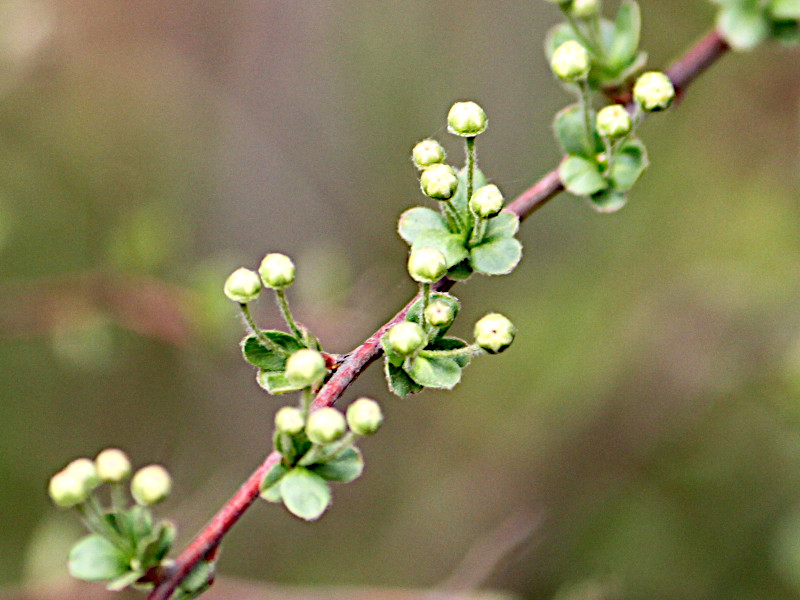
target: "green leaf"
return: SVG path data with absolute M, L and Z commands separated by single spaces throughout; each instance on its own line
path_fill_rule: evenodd
M 451 389 L 461 380 L 461 368 L 455 360 L 451 358 L 429 358 L 418 356 L 412 360 L 408 359 L 410 364 L 404 367 L 407 374 L 418 384 L 427 387 L 442 389 Z
M 439 213 L 425 207 L 418 206 L 407 210 L 401 214 L 398 223 L 398 233 L 409 245 L 413 244 L 420 232 L 428 230 L 435 230 L 450 233 L 445 218 Z
M 779 21 L 789 21 L 795 19 L 800 19 L 800 0 L 772 0 L 769 6 L 769 12 L 772 19 Z
M 289 472 L 289 468 L 285 466 L 281 461 L 270 469 L 265 476 L 260 485 L 260 497 L 270 502 L 280 502 L 281 498 L 279 482 Z
M 168 521 L 161 521 L 150 535 L 140 539 L 137 548 L 137 556 L 141 564 L 142 568 L 146 570 L 159 565 L 164 557 L 168 554 L 175 540 L 176 534 L 176 530 L 174 525 Z
M 69 572 L 73 577 L 87 581 L 108 581 L 119 577 L 129 571 L 130 558 L 106 538 L 97 534 L 91 534 L 78 541 L 72 548 L 69 554 L 68 564 Z
M 631 138 L 621 145 L 614 153 L 614 161 L 610 175 L 610 184 L 613 189 L 617 191 L 624 192 L 630 190 L 634 184 L 640 177 L 649 164 L 647 152 L 643 143 L 639 139 Z
M 422 248 L 433 248 L 440 251 L 445 257 L 448 268 L 454 266 L 466 258 L 468 254 L 465 245 L 466 242 L 464 234 L 446 233 L 436 230 L 429 230 L 420 231 L 411 247 L 413 251 Z
M 627 202 L 627 197 L 625 193 L 612 190 L 604 190 L 591 196 L 589 199 L 592 206 L 597 212 L 604 213 L 612 213 L 617 211 L 624 207 Z
M 772 25 L 772 37 L 781 44 L 788 46 L 796 46 L 800 41 L 800 23 L 794 19 L 789 21 L 775 21 Z
M 331 494 L 327 483 L 322 477 L 302 467 L 295 467 L 280 480 L 280 492 L 285 506 L 294 515 L 307 521 L 316 520 L 321 516 L 329 505 L 331 500 Z
M 502 275 L 510 273 L 520 261 L 522 252 L 522 244 L 514 238 L 502 238 L 491 239 L 471 249 L 470 254 L 470 264 L 475 271 L 486 275 Z
M 468 260 L 465 259 L 448 270 L 447 277 L 453 280 L 460 281 L 466 280 L 471 276 L 473 272 Z
M 256 378 L 259 385 L 269 393 L 274 395 L 296 391 L 303 389 L 295 384 L 290 383 L 284 371 L 271 371 L 259 370 Z
M 639 45 L 641 20 L 639 5 L 633 0 L 623 0 L 619 8 L 614 25 L 614 32 L 612 40 L 607 50 L 607 61 L 612 68 L 621 69 L 626 67 L 635 59 Z
M 764 11 L 755 4 L 743 3 L 730 5 L 721 9 L 717 16 L 717 27 L 727 42 L 736 50 L 749 50 L 757 46 L 769 36 L 771 27 L 770 21 Z
M 409 377 L 402 367 L 393 365 L 389 360 L 384 360 L 384 372 L 387 383 L 391 392 L 403 399 L 413 393 L 417 393 L 423 390 L 423 386 L 419 385 Z
M 487 226 L 484 239 L 511 238 L 516 234 L 519 228 L 519 218 L 515 214 L 505 211 L 501 211 L 497 216 L 489 220 Z
M 349 447 L 333 458 L 321 464 L 316 464 L 308 467 L 309 470 L 323 478 L 324 480 L 343 483 L 348 483 L 356 479 L 362 474 L 364 466 L 363 458 L 360 451 L 354 447 Z
M 574 104 L 564 108 L 557 113 L 553 123 L 553 127 L 556 138 L 563 151 L 567 154 L 592 158 L 604 149 L 602 141 L 594 130 L 594 110 L 590 115 L 590 122 L 592 129 L 591 138 L 587 137 L 583 113 L 579 104 Z
M 251 335 L 245 338 L 242 344 L 242 350 L 245 360 L 255 366 L 268 371 L 282 371 L 289 355 L 304 347 L 291 335 L 282 331 L 272 330 L 262 330 L 262 334 L 286 351 L 286 354 L 276 352 L 263 346 L 255 335 Z
M 427 349 L 436 350 L 449 350 L 467 347 L 468 343 L 458 338 L 450 337 L 445 338 L 441 338 L 429 345 Z M 458 365 L 463 368 L 467 366 L 470 361 L 470 355 L 465 355 L 457 358 L 453 358 Z
M 559 169 L 559 177 L 567 190 L 577 196 L 588 196 L 605 189 L 608 185 L 606 181 L 601 174 L 599 166 L 597 163 L 578 156 L 569 156 L 561 162 Z
M 145 573 L 144 568 L 139 570 L 131 570 L 109 581 L 106 586 L 106 589 L 110 591 L 120 591 L 135 584 Z
M 215 576 L 215 570 L 216 566 L 214 561 L 202 561 L 197 564 L 181 582 L 178 587 L 169 600 L 190 600 L 197 597 L 209 588 Z

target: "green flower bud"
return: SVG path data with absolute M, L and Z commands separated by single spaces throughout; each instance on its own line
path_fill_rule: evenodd
M 127 455 L 121 450 L 114 448 L 107 448 L 99 453 L 94 460 L 98 476 L 104 482 L 118 483 L 127 479 L 131 474 L 131 464 Z
M 457 102 L 451 107 L 447 117 L 448 125 L 448 131 L 453 134 L 463 137 L 474 137 L 480 134 L 486 129 L 488 120 L 485 112 L 479 105 L 471 101 Z
M 242 267 L 234 271 L 227 279 L 224 285 L 224 293 L 230 299 L 236 302 L 243 304 L 247 303 L 256 299 L 260 293 L 262 286 L 258 274 L 251 270 Z
M 600 0 L 572 0 L 572 3 L 570 7 L 570 14 L 576 18 L 589 18 L 599 13 L 600 7 Z
M 452 167 L 448 165 L 439 163 L 429 166 L 423 170 L 420 176 L 420 184 L 422 192 L 428 197 L 439 200 L 449 200 L 456 192 L 458 185 L 458 179 Z
M 500 353 L 509 347 L 513 341 L 516 333 L 516 329 L 509 319 L 502 315 L 497 313 L 490 313 L 485 316 L 476 322 L 474 329 L 475 342 L 482 348 L 491 354 Z
M 504 204 L 504 197 L 495 184 L 489 184 L 476 190 L 469 202 L 470 209 L 478 216 L 482 218 L 492 218 L 498 215 Z
M 133 476 L 131 483 L 131 493 L 135 501 L 142 506 L 149 506 L 163 501 L 171 492 L 172 482 L 170 475 L 164 467 L 160 465 L 153 464 L 139 469 Z
M 313 412 L 309 415 L 306 427 L 306 433 L 309 439 L 316 444 L 325 444 L 333 442 L 341 438 L 344 434 L 347 427 L 345 419 L 341 412 L 331 407 L 325 407 Z
M 295 277 L 295 266 L 292 260 L 288 256 L 278 253 L 270 253 L 265 256 L 260 265 L 259 272 L 265 286 L 275 289 L 281 290 L 287 288 L 292 285 Z
M 554 52 L 551 59 L 551 68 L 554 74 L 560 79 L 565 82 L 575 82 L 586 79 L 589 73 L 591 66 L 589 54 L 587 50 L 578 41 L 570 40 L 561 44 Z
M 290 435 L 296 435 L 303 431 L 305 424 L 305 420 L 302 411 L 295 407 L 285 406 L 276 412 L 274 421 L 276 429 L 282 433 L 286 433 Z
M 635 100 L 644 111 L 651 112 L 659 111 L 668 108 L 675 96 L 675 90 L 673 85 L 665 73 L 654 71 L 643 73 L 636 81 L 633 90 L 633 95 Z
M 77 479 L 81 484 L 88 495 L 92 491 L 101 484 L 94 462 L 87 458 L 79 458 L 69 463 L 63 471 L 68 473 Z
M 631 131 L 632 123 L 630 116 L 625 107 L 619 104 L 615 104 L 604 107 L 597 113 L 596 122 L 596 128 L 599 135 L 603 137 L 613 139 L 622 137 L 626 135 Z
M 455 312 L 453 308 L 450 304 L 443 302 L 439 300 L 435 300 L 428 305 L 424 312 L 424 317 L 427 323 L 435 327 L 445 327 L 451 324 L 455 316 Z
M 422 283 L 432 283 L 437 281 L 445 275 L 447 270 L 446 258 L 440 251 L 432 248 L 420 248 L 411 251 L 407 264 L 408 271 L 411 277 L 416 281 Z
M 387 333 L 387 343 L 391 350 L 397 354 L 403 356 L 408 356 L 427 345 L 427 339 L 424 330 L 419 324 L 409 321 L 403 321 L 392 326 Z
M 351 431 L 361 436 L 371 435 L 377 432 L 383 421 L 383 415 L 380 407 L 376 401 L 363 397 L 354 401 L 348 408 L 346 414 L 347 423 Z
M 446 153 L 444 149 L 438 141 L 431 139 L 426 139 L 415 145 L 412 151 L 412 159 L 416 167 L 420 170 L 424 169 L 435 164 L 443 163 L 446 157 Z
M 301 349 L 292 354 L 286 362 L 285 368 L 286 376 L 292 384 L 304 388 L 309 387 L 313 387 L 322 382 L 327 373 L 326 364 L 324 358 L 319 351 L 309 349 Z
M 63 470 L 50 477 L 48 492 L 51 499 L 58 507 L 65 508 L 70 508 L 85 501 L 88 497 L 89 493 L 85 488 L 81 479 L 73 474 Z

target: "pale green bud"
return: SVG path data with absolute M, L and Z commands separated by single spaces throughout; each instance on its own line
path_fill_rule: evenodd
M 635 100 L 644 111 L 651 112 L 659 111 L 668 108 L 675 96 L 675 90 L 673 85 L 667 76 L 663 72 L 651 71 L 643 74 L 637 79 L 633 89 L 633 95 Z
M 99 453 L 94 460 L 98 476 L 104 482 L 118 483 L 127 479 L 131 474 L 131 464 L 127 455 L 121 450 L 114 448 L 107 448 Z
M 333 442 L 341 438 L 344 434 L 347 427 L 345 419 L 341 412 L 331 407 L 325 407 L 311 413 L 306 424 L 306 433 L 309 439 L 316 444 L 325 444 Z
M 265 286 L 275 289 L 281 290 L 291 286 L 295 278 L 295 266 L 292 260 L 288 256 L 278 253 L 270 253 L 265 256 L 260 265 L 259 272 Z
M 346 414 L 347 423 L 351 431 L 361 436 L 371 435 L 377 432 L 383 421 L 383 415 L 380 407 L 378 403 L 370 398 L 363 397 L 354 401 L 348 408 Z
M 477 189 L 468 203 L 473 213 L 482 218 L 493 218 L 500 212 L 504 204 L 504 197 L 495 184 L 490 184 Z
M 619 104 L 615 104 L 604 107 L 597 113 L 596 122 L 596 128 L 599 135 L 603 137 L 613 139 L 622 137 L 631 132 L 632 122 L 630 116 L 625 107 Z
M 439 163 L 430 166 L 424 169 L 420 176 L 420 186 L 423 193 L 428 197 L 439 200 L 449 200 L 456 192 L 458 185 L 458 179 L 452 167 L 448 165 Z
M 424 311 L 424 315 L 426 322 L 435 327 L 445 327 L 451 324 L 455 316 L 455 312 L 452 306 L 445 302 L 439 300 L 435 300 L 428 305 Z
M 415 145 L 412 151 L 412 159 L 416 167 L 421 170 L 426 168 L 435 164 L 443 163 L 446 157 L 446 153 L 444 149 L 438 141 L 431 139 L 426 139 Z
M 570 12 L 573 17 L 580 18 L 589 18 L 599 13 L 600 7 L 600 0 L 572 0 L 572 3 L 570 7 Z
M 488 121 L 486 114 L 482 108 L 474 102 L 470 101 L 466 101 L 453 104 L 448 114 L 448 131 L 453 134 L 463 137 L 474 137 L 480 134 L 486 129 Z
M 51 499 L 58 507 L 65 508 L 70 508 L 85 501 L 89 497 L 89 492 L 85 488 L 82 480 L 73 474 L 63 470 L 50 477 L 48 492 Z
M 235 302 L 243 304 L 247 303 L 256 299 L 260 293 L 262 286 L 261 281 L 257 273 L 251 270 L 241 267 L 233 272 L 227 279 L 224 285 L 224 292 L 227 297 Z
M 79 458 L 69 463 L 63 470 L 79 480 L 88 494 L 101 484 L 94 462 L 87 458 Z
M 323 381 L 327 373 L 326 364 L 324 358 L 319 351 L 308 349 L 300 349 L 292 354 L 286 362 L 285 371 L 287 377 L 292 384 L 303 388 L 315 386 Z
M 551 68 L 554 74 L 560 79 L 565 82 L 575 82 L 586 79 L 589 73 L 591 66 L 589 54 L 585 47 L 578 42 L 573 40 L 569 40 L 561 44 L 554 52 L 551 59 Z
M 482 348 L 491 354 L 500 353 L 509 347 L 513 341 L 516 333 L 516 329 L 509 319 L 502 315 L 497 313 L 489 313 L 475 323 L 474 332 L 475 342 Z
M 440 251 L 432 248 L 420 248 L 411 251 L 407 264 L 407 268 L 410 275 L 415 281 L 422 283 L 432 283 L 437 281 L 445 275 L 447 270 L 446 258 Z
M 276 429 L 282 433 L 286 433 L 290 435 L 296 435 L 303 431 L 305 424 L 305 420 L 302 411 L 295 407 L 285 406 L 276 412 L 274 421 Z
M 149 506 L 163 501 L 171 492 L 172 482 L 170 475 L 163 466 L 154 464 L 139 469 L 133 476 L 131 483 L 131 493 L 135 501 L 142 506 Z
M 427 339 L 424 330 L 419 324 L 409 321 L 403 321 L 392 326 L 387 333 L 387 343 L 392 351 L 402 356 L 408 356 L 427 345 Z

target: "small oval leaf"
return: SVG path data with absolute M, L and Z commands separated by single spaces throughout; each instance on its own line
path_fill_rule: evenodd
M 587 135 L 583 111 L 580 105 L 573 104 L 559 111 L 556 115 L 553 125 L 555 136 L 564 153 L 591 158 L 603 150 L 602 141 L 594 130 L 594 110 L 590 115 L 590 122 L 592 126 L 591 138 Z
M 442 215 L 428 208 L 419 206 L 407 210 L 401 214 L 398 223 L 398 233 L 409 245 L 413 244 L 417 236 L 421 231 L 428 230 L 437 230 L 445 233 L 449 233 L 446 221 Z
M 465 238 L 462 234 L 445 233 L 435 230 L 427 230 L 419 232 L 412 246 L 412 250 L 416 250 L 422 248 L 432 248 L 440 251 L 445 257 L 447 267 L 449 268 L 457 264 L 466 258 L 468 254 L 465 245 Z
M 577 196 L 588 196 L 598 192 L 606 188 L 608 184 L 601 174 L 597 163 L 578 156 L 569 156 L 562 161 L 559 167 L 559 177 L 567 190 Z
M 486 242 L 472 248 L 470 252 L 470 264 L 475 271 L 486 275 L 502 275 L 510 273 L 514 269 L 521 259 L 522 249 L 521 243 L 514 238 L 498 238 Z
M 285 506 L 294 515 L 308 521 L 316 520 L 321 516 L 329 505 L 331 500 L 331 494 L 328 485 L 322 477 L 302 467 L 295 467 L 280 480 L 280 492 Z
M 422 391 L 423 387 L 411 379 L 401 366 L 395 366 L 389 360 L 385 360 L 384 367 L 384 372 L 387 383 L 391 392 L 400 397 L 404 398 L 414 393 Z
M 328 481 L 344 483 L 350 482 L 358 478 L 362 474 L 364 466 L 363 458 L 360 451 L 354 447 L 349 447 L 335 457 L 321 464 L 316 464 L 308 467 L 309 470 Z
M 430 358 L 418 356 L 405 369 L 408 375 L 418 384 L 427 387 L 442 389 L 452 389 L 461 380 L 461 368 L 455 360 L 451 358 Z
M 81 539 L 71 549 L 68 561 L 69 572 L 73 577 L 87 581 L 107 581 L 118 578 L 130 570 L 130 558 L 106 538 L 97 534 L 92 534 Z

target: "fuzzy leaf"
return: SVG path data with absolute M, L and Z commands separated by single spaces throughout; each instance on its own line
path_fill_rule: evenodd
M 591 158 L 603 150 L 602 141 L 594 129 L 595 113 L 591 110 L 590 117 L 590 123 L 592 128 L 591 139 L 586 134 L 583 111 L 577 103 L 564 108 L 557 113 L 553 123 L 553 127 L 556 138 L 563 151 L 567 154 Z
M 464 260 L 459 263 L 448 270 L 447 277 L 453 280 L 460 281 L 466 280 L 472 275 L 473 271 L 468 260 Z
M 411 247 L 413 251 L 422 248 L 433 248 L 440 251 L 445 257 L 448 268 L 454 266 L 466 258 L 468 254 L 465 245 L 465 238 L 462 234 L 446 233 L 436 230 L 428 230 L 420 231 Z
M 290 383 L 284 371 L 271 371 L 259 370 L 256 378 L 259 385 L 269 393 L 274 395 L 296 391 L 303 389 L 295 384 Z
M 450 337 L 440 338 L 429 345 L 427 349 L 436 350 L 450 350 L 458 348 L 463 348 L 467 346 L 467 342 L 458 338 Z M 468 355 L 459 357 L 453 359 L 462 368 L 466 367 L 469 364 L 470 358 Z
M 625 193 L 613 190 L 604 190 L 591 196 L 589 199 L 592 206 L 597 212 L 604 213 L 613 213 L 619 210 L 625 206 L 627 202 L 627 197 Z
M 404 368 L 406 372 L 416 383 L 425 387 L 444 389 L 451 389 L 461 380 L 461 368 L 455 360 L 451 358 L 429 358 L 418 356 L 412 361 L 408 361 L 412 363 Z
M 515 214 L 505 211 L 501 211 L 497 216 L 489 220 L 484 239 L 495 239 L 504 237 L 509 238 L 513 237 L 517 232 L 519 228 L 519 219 Z
M 615 151 L 614 161 L 610 176 L 610 184 L 613 189 L 620 192 L 624 192 L 630 190 L 642 174 L 649 164 L 647 152 L 643 143 L 636 139 L 629 139 Z
M 87 581 L 108 581 L 119 577 L 130 570 L 130 558 L 107 539 L 97 534 L 91 534 L 78 541 L 72 548 L 69 554 L 68 564 L 69 572 L 73 577 Z
M 242 350 L 245 360 L 256 367 L 269 371 L 282 371 L 289 355 L 304 347 L 291 335 L 282 331 L 272 330 L 262 330 L 262 334 L 279 346 L 285 349 L 287 354 L 275 352 L 263 346 L 255 335 L 248 336 L 242 343 Z
M 328 485 L 322 477 L 302 467 L 295 467 L 280 480 L 280 490 L 284 505 L 294 515 L 308 521 L 316 520 L 321 516 L 329 505 L 331 500 L 331 494 Z
M 174 525 L 168 521 L 161 521 L 156 527 L 154 532 L 148 536 L 139 540 L 137 552 L 141 565 L 145 570 L 159 565 L 164 557 L 168 554 L 175 540 L 176 534 L 176 530 Z
M 470 264 L 475 271 L 486 275 L 501 275 L 511 273 L 521 259 L 522 247 L 520 242 L 513 238 L 502 238 L 491 239 L 471 249 L 470 254 Z
M 423 390 L 423 386 L 419 385 L 409 377 L 402 367 L 393 365 L 390 361 L 386 360 L 384 363 L 384 373 L 391 392 L 403 399 L 413 393 L 417 393 Z
M 618 10 L 614 26 L 614 35 L 607 51 L 607 58 L 611 66 L 620 69 L 629 65 L 635 58 L 639 44 L 641 20 L 639 5 L 633 0 L 623 0 Z
M 398 233 L 409 245 L 413 244 L 420 232 L 428 230 L 434 230 L 449 234 L 449 230 L 445 218 L 439 213 L 425 207 L 418 206 L 407 210 L 400 216 L 398 223 Z
M 605 189 L 608 185 L 606 181 L 601 174 L 597 163 L 578 156 L 569 156 L 562 161 L 559 167 L 559 176 L 566 189 L 573 194 L 579 196 L 588 196 Z
M 324 480 L 343 483 L 348 483 L 356 479 L 362 474 L 364 466 L 363 458 L 360 451 L 354 447 L 350 447 L 343 451 L 335 457 L 321 464 L 316 464 L 308 467 L 309 470 L 323 478 Z
M 283 463 L 279 462 L 272 467 L 267 473 L 261 483 L 260 488 L 260 497 L 266 501 L 275 503 L 281 501 L 280 485 L 279 484 L 282 478 L 289 472 L 289 468 L 284 465 Z

